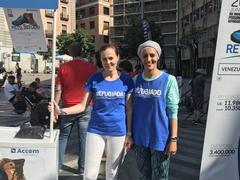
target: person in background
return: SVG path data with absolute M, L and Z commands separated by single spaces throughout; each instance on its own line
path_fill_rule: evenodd
M 16 63 L 15 70 L 16 68 L 16 76 L 21 75 L 22 75 L 20 65 L 19 67 L 19 63 Z
M 127 74 L 131 77 L 132 77 L 136 74 L 133 73 L 133 68 L 131 62 L 130 62 L 126 60 L 122 61 L 121 61 L 118 66 L 119 71 L 120 71 Z
M 35 81 L 37 85 L 36 92 L 42 96 L 46 96 L 45 93 L 46 93 L 46 89 L 43 88 L 41 82 L 40 78 L 38 76 L 37 78 L 36 76 Z
M 7 78 L 7 74 L 5 68 L 2 66 L 0 69 L 0 88 L 4 85 L 5 81 Z M 0 91 L 1 93 L 1 88 Z
M 203 110 L 204 99 L 205 83 L 206 81 L 204 76 L 206 73 L 204 69 L 200 69 L 200 68 L 196 70 L 196 76 L 190 83 L 192 90 L 193 108 L 193 122 L 194 124 L 201 123 L 200 119 L 200 115 Z
M 58 105 L 62 99 L 62 107 L 67 108 L 73 106 L 80 103 L 83 99 L 85 91 L 85 84 L 89 77 L 97 71 L 94 65 L 85 61 L 80 59 L 82 46 L 79 42 L 73 42 L 69 47 L 69 53 L 73 58 L 73 60 L 66 63 L 60 66 L 56 82 L 56 91 L 55 100 Z M 84 171 L 85 147 L 86 133 L 92 107 L 90 106 L 82 112 L 73 115 L 67 116 L 61 116 L 59 124 L 60 128 L 59 145 L 59 168 L 61 168 L 64 161 L 64 156 L 67 143 L 72 129 L 74 124 L 77 124 L 78 131 L 79 147 L 79 151 L 78 170 L 81 175 Z
M 11 76 L 8 76 L 8 83 L 5 85 L 4 90 L 5 95 L 10 103 L 12 104 L 16 113 L 21 114 L 25 112 L 27 107 L 24 99 L 22 95 L 22 93 L 18 86 L 15 82 L 15 77 L 13 75 L 9 75 Z
M 84 176 L 84 180 L 96 180 L 97 178 L 103 152 L 105 147 L 107 155 L 106 164 L 106 180 L 115 180 L 121 153 L 124 145 L 129 148 L 132 144 L 131 131 L 131 123 L 132 115 L 131 104 L 132 102 L 131 95 L 133 88 L 133 80 L 125 74 L 117 71 L 117 66 L 119 59 L 119 51 L 117 47 L 109 44 L 102 47 L 101 46 L 100 53 L 101 60 L 104 70 L 93 75 L 86 84 L 86 92 L 81 103 L 72 107 L 60 109 L 56 103 L 55 104 L 57 114 L 62 114 L 69 115 L 79 113 L 85 110 L 93 99 L 93 108 L 88 128 L 86 143 L 85 169 Z M 51 110 L 51 103 L 49 106 L 49 110 Z
M 171 155 L 175 155 L 177 151 L 177 143 L 178 123 L 177 119 L 179 98 L 178 85 L 175 77 L 160 70 L 157 67 L 158 62 L 161 55 L 161 49 L 159 44 L 150 40 L 139 45 L 137 53 L 144 68 L 142 73 L 138 74 L 135 79 L 135 86 L 133 98 L 133 129 L 134 149 L 139 170 L 142 174 L 142 180 L 167 180 L 168 178 L 169 160 Z
M 103 70 L 103 67 L 100 59 L 100 55 L 99 51 L 96 51 L 94 55 L 93 63 L 96 67 L 97 68 L 97 72 L 98 72 Z
M 17 79 L 16 86 L 17 84 L 18 91 L 22 91 L 23 87 L 22 80 L 22 75 L 21 74 L 17 74 L 16 79 Z

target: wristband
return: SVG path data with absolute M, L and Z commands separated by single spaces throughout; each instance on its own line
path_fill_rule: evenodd
M 61 107 L 59 110 L 59 113 L 60 111 L 59 115 L 66 115 L 68 114 L 64 111 L 63 110 Z
M 170 137 L 170 141 L 175 142 L 176 142 L 178 141 L 178 137 L 174 136 L 172 137 Z
M 127 136 L 132 136 L 132 133 L 131 132 L 127 132 Z

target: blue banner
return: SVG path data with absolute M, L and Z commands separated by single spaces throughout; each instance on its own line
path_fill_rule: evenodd
M 21 8 L 28 9 L 26 8 L 35 9 L 57 9 L 58 7 L 58 0 L 0 0 L 0 7 L 5 8 Z

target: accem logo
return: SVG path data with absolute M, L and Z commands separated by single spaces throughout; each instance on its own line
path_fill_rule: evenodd
M 11 148 L 11 153 L 16 154 L 38 154 L 41 152 L 37 149 L 33 149 L 25 148 Z

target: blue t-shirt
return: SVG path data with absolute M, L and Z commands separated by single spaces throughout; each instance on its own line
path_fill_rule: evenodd
M 88 132 L 102 135 L 117 136 L 122 136 L 126 135 L 126 96 L 128 93 L 132 93 L 134 84 L 131 78 L 125 74 L 121 73 L 119 78 L 113 81 L 108 81 L 104 79 L 102 72 L 100 72 L 93 75 L 88 81 L 86 85 L 86 92 L 93 92 L 93 109 L 91 114 L 91 118 L 88 127 Z
M 170 75 L 163 72 L 158 78 L 151 80 L 145 80 L 141 74 L 138 75 L 136 79 L 134 94 L 133 117 L 133 136 L 135 144 L 145 146 L 143 147 L 148 147 L 155 150 L 161 151 L 165 150 L 168 140 L 169 142 L 170 130 L 170 119 L 175 116 L 175 108 L 177 111 L 177 105 L 178 101 L 175 102 L 174 98 L 171 100 L 168 98 L 169 94 L 168 88 L 171 88 L 175 83 L 171 83 L 172 86 L 168 87 L 169 83 Z M 173 113 L 168 114 L 168 104 L 174 107 L 174 111 L 170 111 Z M 178 91 L 176 88 L 176 94 L 178 98 Z M 171 76 L 172 80 L 176 81 L 176 79 Z M 169 102 L 166 101 L 173 101 L 173 104 Z

